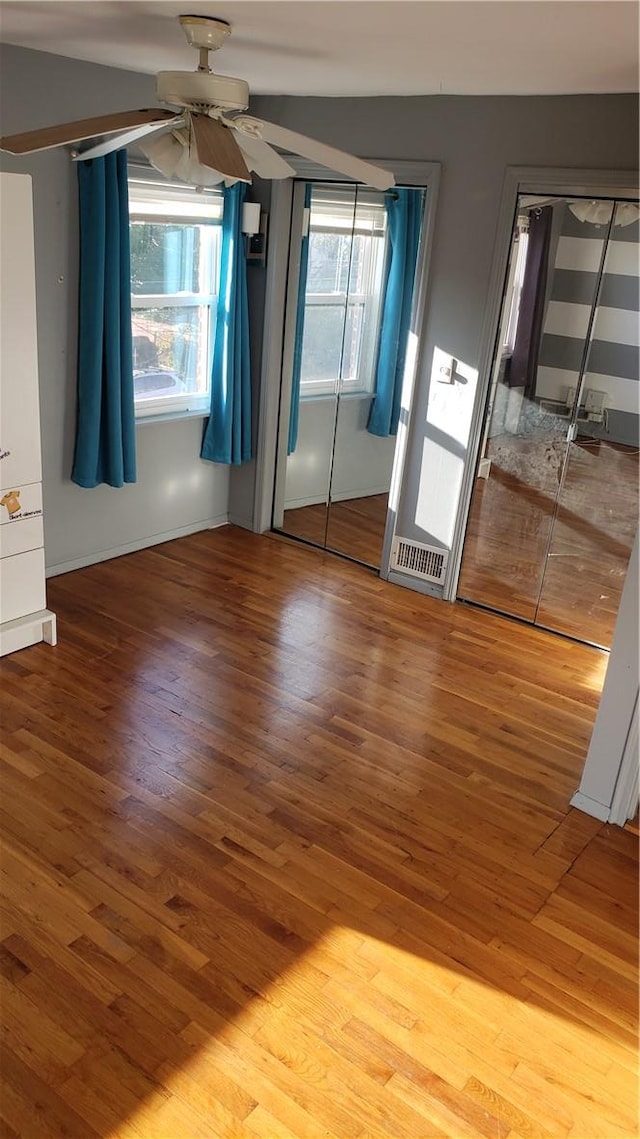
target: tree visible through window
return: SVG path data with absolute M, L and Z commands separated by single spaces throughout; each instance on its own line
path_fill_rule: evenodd
M 312 190 L 309 224 L 309 252 L 306 284 L 300 384 L 301 398 L 340 390 L 344 392 L 371 391 L 373 387 L 378 336 L 386 236 L 386 218 L 383 195 L 373 190 L 315 183 Z
M 209 409 L 212 353 L 220 270 L 221 227 L 223 200 L 219 191 L 198 192 L 193 188 L 129 176 L 129 191 L 134 385 L 137 415 Z

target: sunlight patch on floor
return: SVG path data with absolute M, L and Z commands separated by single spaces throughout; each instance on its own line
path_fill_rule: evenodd
M 222 1136 L 288 1139 L 292 1136 L 360 1133 L 386 1135 L 407 1134 L 408 1120 L 423 1121 L 425 1136 L 432 1130 L 454 1138 L 483 1134 L 456 1113 L 461 1102 L 490 1122 L 498 1139 L 537 1128 L 553 1136 L 606 1134 L 611 1139 L 633 1136 L 636 1084 L 631 1053 L 585 1024 L 537 1005 L 535 991 L 525 1001 L 475 978 L 434 950 L 432 959 L 337 924 L 260 993 L 250 998 L 234 1020 L 222 1020 L 213 1009 L 209 1026 L 192 1021 L 178 1034 L 194 1054 L 180 1069 L 164 1065 L 156 1074 L 163 1085 L 110 1139 L 210 1139 Z M 518 957 L 505 955 L 505 976 L 518 986 L 525 969 L 513 968 Z
M 600 693 L 602 690 L 609 661 L 609 653 L 601 651 L 594 660 L 593 665 L 587 677 L 585 677 L 584 685 L 593 691 Z

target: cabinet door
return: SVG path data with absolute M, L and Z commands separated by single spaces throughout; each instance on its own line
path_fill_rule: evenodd
M 20 618 L 42 610 L 46 608 L 44 565 L 44 552 L 42 548 L 0 559 L 0 619 L 2 623 Z
M 41 481 L 40 432 L 39 421 L 34 247 L 31 178 L 27 175 L 2 172 L 0 179 L 0 306 L 0 486 L 12 488 Z

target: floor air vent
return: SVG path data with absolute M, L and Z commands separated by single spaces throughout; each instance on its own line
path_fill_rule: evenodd
M 443 581 L 448 559 L 449 552 L 440 548 L 434 547 L 400 538 L 396 538 L 392 549 L 391 562 L 391 568 L 430 581 L 439 583 Z

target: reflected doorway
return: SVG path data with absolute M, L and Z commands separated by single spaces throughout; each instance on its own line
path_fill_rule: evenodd
M 273 529 L 380 569 L 409 332 L 414 314 L 414 286 L 422 229 L 426 192 L 423 188 L 398 187 L 384 193 L 356 184 L 300 180 L 294 186 L 289 275 L 273 517 Z
M 638 361 L 638 292 L 639 212 L 637 202 L 555 198 L 535 199 L 523 195 L 518 204 L 479 466 L 472 497 L 457 597 L 602 647 L 609 648 L 638 521 L 639 386 Z

